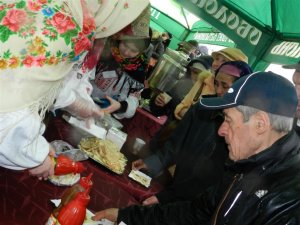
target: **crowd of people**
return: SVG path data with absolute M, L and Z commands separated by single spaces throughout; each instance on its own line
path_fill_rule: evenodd
M 94 219 L 108 218 L 112 221 L 122 221 L 128 224 L 264 224 L 298 224 L 300 220 L 299 207 L 300 198 L 299 177 L 299 137 L 293 130 L 293 122 L 298 103 L 296 90 L 292 83 L 281 76 L 270 72 L 257 72 L 241 78 L 235 82 L 223 97 L 201 98 L 199 107 L 204 110 L 223 109 L 224 119 L 218 130 L 218 134 L 225 139 L 228 150 L 228 159 L 225 164 L 227 169 L 217 183 L 211 186 L 189 201 L 178 201 L 167 204 L 156 204 L 151 207 L 135 205 L 120 209 L 112 208 L 95 213 Z
M 150 100 L 150 108 L 155 116 L 166 115 L 170 118 L 149 144 L 151 155 L 133 162 L 132 169 L 144 171 L 155 178 L 171 166 L 175 166 L 171 183 L 160 192 L 146 199 L 139 205 L 134 205 L 121 209 L 113 208 L 95 212 L 94 220 L 108 219 L 114 222 L 124 222 L 129 225 L 154 224 L 290 224 L 300 224 L 300 96 L 300 63 L 283 67 L 295 70 L 293 77 L 294 85 L 280 75 L 270 72 L 253 72 L 245 53 L 237 48 L 225 48 L 208 55 L 207 49 L 199 47 L 198 41 L 191 40 L 177 44 L 179 52 L 182 47 L 190 49 L 186 74 L 168 93 L 172 98 L 168 103 L 163 92 L 153 95 Z M 33 4 L 18 0 L 0 3 L 2 10 L 1 23 L 6 32 L 6 38 L 1 38 L 0 63 L 0 166 L 12 170 L 28 170 L 31 175 L 43 180 L 54 174 L 54 163 L 55 151 L 43 135 L 46 128 L 43 120 L 47 111 L 58 117 L 62 111 L 87 122 L 87 126 L 108 112 L 117 119 L 132 118 L 139 104 L 142 92 L 149 87 L 147 81 L 158 62 L 172 41 L 172 34 L 168 32 L 159 33 L 150 28 L 150 5 L 148 0 L 78 1 L 39 1 Z

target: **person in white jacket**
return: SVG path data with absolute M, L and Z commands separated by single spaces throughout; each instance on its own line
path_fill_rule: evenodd
M 42 135 L 44 130 L 42 120 L 46 111 L 50 108 L 56 99 L 56 105 L 52 108 L 63 108 L 83 118 L 103 115 L 103 111 L 86 97 L 89 90 L 85 88 L 81 89 L 76 87 L 86 87 L 83 80 L 77 81 L 72 79 L 74 67 L 82 65 L 84 58 L 93 45 L 94 38 L 102 39 L 116 33 L 136 19 L 149 3 L 149 0 L 106 0 L 102 1 L 94 0 L 75 1 L 71 0 L 44 2 L 40 1 L 33 5 L 29 1 L 13 0 L 5 0 L 0 3 L 2 10 L 1 24 L 7 35 L 1 35 L 0 64 L 0 166 L 10 169 L 19 170 L 29 169 L 30 174 L 41 179 L 46 178 L 54 173 L 54 164 L 50 157 L 53 153 L 53 149 Z M 75 75 L 80 78 L 80 73 Z

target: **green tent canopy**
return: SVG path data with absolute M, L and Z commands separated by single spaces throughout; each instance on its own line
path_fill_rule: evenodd
M 195 16 L 179 4 L 173 0 L 151 0 L 151 19 L 150 24 L 151 28 L 160 32 L 168 31 L 174 35 L 171 42 L 170 47 L 174 49 L 177 48 L 177 44 L 182 41 L 185 41 L 193 39 L 198 41 L 199 43 L 216 45 L 227 46 L 234 46 L 234 43 L 230 39 L 220 32 L 215 28 L 198 17 Z
M 170 47 L 174 49 L 177 48 L 177 44 L 186 38 L 189 32 L 189 31 L 185 26 L 178 22 L 159 10 L 153 7 L 151 7 L 151 16 L 150 27 L 154 30 L 156 30 L 160 32 L 168 31 L 168 32 L 172 33 L 173 36 L 172 41 Z
M 186 39 L 187 40 L 193 39 L 199 41 L 197 42 L 205 44 L 218 45 L 228 47 L 234 47 L 235 43 L 227 37 L 225 35 L 209 24 L 202 20 L 200 20 L 195 23 L 194 23 L 188 36 Z
M 297 63 L 300 58 L 300 27 L 298 23 L 300 20 L 300 0 L 175 0 L 181 5 L 213 26 L 229 38 L 236 43 L 237 47 L 243 50 L 249 56 L 249 62 L 255 70 L 264 70 L 269 63 L 284 64 Z

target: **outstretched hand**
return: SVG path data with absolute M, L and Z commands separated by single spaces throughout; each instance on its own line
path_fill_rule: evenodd
M 146 199 L 142 202 L 143 205 L 148 206 L 155 204 L 158 204 L 159 202 L 156 196 L 154 195 Z
M 103 117 L 104 115 L 104 110 L 99 107 L 93 102 L 91 102 L 79 96 L 76 96 L 76 98 L 74 102 L 68 106 L 67 106 L 63 109 L 71 114 L 71 115 L 81 119 L 85 119 L 99 117 Z
M 165 98 L 163 94 L 164 93 L 160 93 L 160 94 L 156 96 L 155 100 L 155 104 L 158 106 L 162 107 L 166 105 Z
M 38 177 L 39 180 L 45 179 L 46 180 L 49 178 L 47 177 L 54 175 L 54 165 L 52 160 L 50 156 L 47 156 L 43 163 L 40 165 L 31 169 L 29 169 L 29 174 L 32 176 Z
M 116 222 L 117 221 L 118 213 L 119 209 L 115 208 L 111 208 L 109 209 L 103 210 L 95 213 L 95 214 L 92 218 L 92 220 L 97 221 L 102 220 L 100 219 L 105 219 L 109 220 L 113 222 Z
M 142 159 L 138 159 L 138 160 L 132 162 L 132 168 L 133 170 L 148 169 L 147 165 L 146 165 Z
M 37 177 L 40 180 L 45 179 L 45 180 L 49 178 L 47 177 L 54 175 L 54 163 L 52 159 L 55 155 L 55 151 L 51 145 L 49 143 L 49 153 L 47 157 L 45 159 L 40 165 L 35 167 L 28 170 L 30 175 L 33 176 Z
M 106 108 L 103 110 L 107 113 L 112 113 L 120 109 L 121 107 L 121 106 L 120 102 L 117 101 L 109 96 L 106 96 L 106 99 L 108 99 L 110 103 L 110 105 Z

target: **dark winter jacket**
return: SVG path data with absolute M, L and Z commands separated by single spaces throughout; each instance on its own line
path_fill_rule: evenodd
M 192 106 L 183 119 L 177 126 L 162 148 L 155 154 L 145 159 L 144 161 L 149 169 L 151 175 L 158 175 L 163 169 L 167 168 L 171 165 L 176 164 L 176 168 L 172 183 L 162 191 L 156 195 L 160 203 L 166 203 L 177 200 L 189 200 L 194 198 L 196 194 L 215 184 L 222 178 L 224 161 L 227 157 L 227 148 L 223 138 L 219 137 L 217 133 L 218 128 L 222 122 L 224 118 L 220 115 L 220 111 L 200 110 L 198 104 Z
M 172 98 L 166 105 L 162 107 L 155 104 L 155 100 L 157 96 L 157 95 L 151 98 L 149 104 L 151 112 L 153 115 L 158 116 L 166 115 L 171 119 L 175 119 L 174 114 L 175 109 L 176 107 L 190 90 L 193 86 L 194 82 L 189 78 L 181 78 L 171 90 L 167 92 Z
M 300 119 L 296 118 L 294 120 L 294 124 L 293 125 L 294 129 L 299 136 L 300 136 Z
M 277 141 L 269 148 L 245 160 L 229 163 L 230 170 L 223 179 L 223 182 L 204 193 L 195 200 L 191 202 L 180 202 L 172 204 L 162 205 L 155 205 L 151 207 L 132 206 L 119 211 L 118 221 L 124 221 L 126 224 L 135 225 L 151 224 L 178 225 L 202 224 L 227 225 L 300 225 L 300 140 L 297 134 L 293 131 L 283 137 Z

